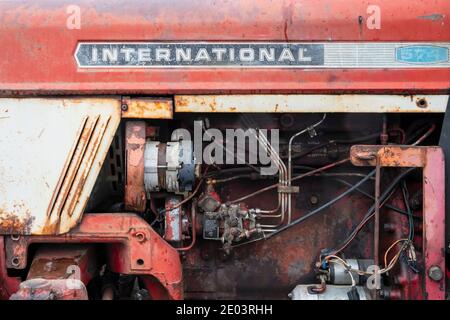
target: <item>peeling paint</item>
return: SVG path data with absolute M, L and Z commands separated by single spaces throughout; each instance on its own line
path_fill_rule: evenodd
M 372 113 L 387 112 L 395 113 L 400 112 L 409 112 L 413 113 L 428 112 L 445 112 L 448 99 L 447 95 L 431 95 L 423 96 L 415 95 L 411 96 L 399 95 L 366 95 L 362 94 L 326 95 L 298 94 L 300 95 L 179 95 L 175 96 L 175 112 L 192 112 L 233 113 L 240 112 L 263 113 L 281 113 L 290 112 L 294 113 L 325 112 L 368 112 Z
M 83 213 L 84 208 L 120 121 L 120 98 L 81 98 L 69 99 L 47 98 L 29 98 L 21 99 L 5 98 L 0 100 L 0 105 L 7 107 L 9 119 L 3 119 L 0 128 L 0 141 L 3 149 L 0 155 L 0 234 L 21 234 L 30 235 L 59 234 L 67 232 L 77 224 Z M 21 131 L 16 131 L 19 123 Z
M 127 106 L 126 110 L 122 110 L 122 118 L 150 119 L 172 119 L 173 115 L 173 104 L 171 99 L 165 99 L 161 98 L 157 99 L 153 98 L 129 98 L 121 100 L 123 101 L 121 102 Z
M 435 21 L 443 20 L 445 16 L 441 14 L 432 14 L 428 15 L 418 16 L 419 19 L 421 19 Z

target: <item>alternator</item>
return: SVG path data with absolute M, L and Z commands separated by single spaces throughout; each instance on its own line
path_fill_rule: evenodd
M 146 142 L 144 157 L 144 169 L 145 167 L 144 181 L 146 193 L 164 190 L 170 192 L 184 192 L 191 191 L 195 180 L 195 168 L 192 141 L 177 141 L 164 143 L 148 139 Z

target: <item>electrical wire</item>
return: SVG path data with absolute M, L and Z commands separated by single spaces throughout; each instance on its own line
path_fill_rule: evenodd
M 293 226 L 303 222 L 316 214 L 329 207 L 343 198 L 354 191 L 363 184 L 367 181 L 375 174 L 376 170 L 372 170 L 367 176 L 341 194 L 324 204 L 316 209 L 315 209 L 303 216 L 280 228 L 276 231 L 267 236 L 266 239 L 270 238 L 280 233 Z
M 414 219 L 421 220 L 422 220 L 422 217 L 411 214 L 406 211 L 399 208 L 393 205 L 386 203 L 383 206 L 398 213 L 403 215 L 410 216 Z M 367 192 L 358 188 L 359 189 L 354 190 L 369 198 L 373 200 L 374 200 L 374 196 L 373 196 Z M 332 179 L 347 186 L 351 186 L 354 185 L 344 180 L 336 178 Z
M 404 242 L 409 242 L 410 240 L 406 238 L 402 239 L 400 239 L 396 240 L 393 244 L 392 243 L 386 251 L 384 255 L 384 261 L 385 269 L 389 267 L 391 264 L 393 260 L 388 264 L 387 261 L 388 255 L 391 250 L 399 243 Z M 394 257 L 394 259 L 398 259 L 399 253 L 397 253 Z M 401 252 L 403 249 L 403 245 L 401 249 L 399 252 Z
M 306 177 L 311 176 L 319 172 L 324 171 L 344 163 L 348 162 L 351 158 L 347 158 L 327 165 L 310 171 L 306 173 L 297 176 L 291 179 L 291 181 L 295 181 Z M 267 191 L 274 189 L 281 185 L 281 184 L 277 183 L 261 189 L 234 200 L 228 202 L 234 204 L 255 196 Z
M 380 136 L 380 135 L 379 131 L 378 133 L 374 133 L 369 135 L 347 140 L 342 139 L 338 139 L 330 140 L 326 142 L 322 143 L 300 153 L 292 156 L 292 159 L 297 159 L 301 158 L 318 149 L 320 149 L 328 146 L 328 145 L 336 143 L 337 144 L 350 144 L 362 142 L 376 138 Z M 285 158 L 287 157 L 282 157 Z
M 352 282 L 352 286 L 356 285 L 352 272 L 361 275 L 372 275 L 377 274 L 381 275 L 386 273 L 393 269 L 399 258 L 402 252 L 407 249 L 411 242 L 406 238 L 397 240 L 392 244 L 390 246 L 386 251 L 384 255 L 384 268 L 370 272 L 358 269 L 355 269 L 350 266 L 346 260 L 334 254 L 327 255 L 324 260 L 330 263 L 337 263 L 343 266 L 348 272 L 351 278 Z M 387 260 L 389 253 L 396 245 L 403 242 L 403 244 L 399 250 L 394 256 L 388 263 Z
M 209 165 L 205 170 L 203 174 L 202 173 L 202 178 L 201 178 L 193 192 L 187 197 L 175 205 L 169 208 L 165 208 L 159 211 L 159 214 L 162 214 L 171 211 L 180 207 L 184 204 L 188 202 L 190 200 L 197 194 L 200 189 L 201 186 L 206 179 L 206 177 L 205 177 L 209 169 Z
M 405 181 L 403 181 L 402 186 L 402 192 L 406 210 L 407 210 L 408 216 L 409 230 L 408 239 L 412 241 L 414 237 L 414 227 L 413 214 L 409 204 L 409 193 Z
M 338 249 L 333 251 L 333 255 L 344 250 L 356 236 L 365 224 L 374 216 L 375 207 L 373 204 L 368 210 L 365 215 L 362 221 L 358 225 L 351 233 L 344 242 Z M 397 176 L 385 190 L 380 197 L 380 203 L 384 204 L 394 193 L 396 188 L 400 181 L 404 178 L 410 173 L 417 168 L 409 168 Z

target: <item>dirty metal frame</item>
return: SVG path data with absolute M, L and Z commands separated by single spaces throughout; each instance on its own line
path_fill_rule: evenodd
M 94 246 L 89 244 L 84 244 L 67 247 L 40 246 L 34 255 L 33 260 L 30 266 L 26 280 L 20 284 L 20 289 L 11 296 L 9 300 L 88 300 L 88 293 L 86 287 L 93 277 L 98 269 L 97 261 L 97 257 Z
M 74 229 L 67 234 L 56 236 L 15 236 L 5 237 L 5 258 L 3 262 L 0 256 L 0 267 L 5 264 L 1 270 L 12 269 L 24 269 L 27 265 L 28 246 L 35 243 L 56 244 L 66 243 L 103 244 L 111 246 L 108 252 L 109 265 L 112 272 L 141 276 L 153 299 L 183 299 L 182 265 L 177 251 L 165 241 L 142 219 L 134 214 L 122 213 L 103 213 L 101 214 L 85 214 L 79 226 Z M 5 277 L 6 281 L 0 284 L 0 294 L 3 289 L 8 293 L 16 292 L 18 284 L 14 278 Z
M 356 145 L 351 148 L 350 154 L 352 163 L 357 166 L 377 166 L 377 162 L 380 167 L 414 167 L 423 168 L 423 252 L 425 271 L 424 280 L 425 284 L 424 289 L 424 295 L 427 299 L 434 300 L 445 300 L 445 276 L 437 282 L 428 276 L 429 269 L 438 267 L 443 272 L 445 272 L 445 199 L 445 164 L 443 150 L 439 147 L 384 146 L 374 145 Z
M 125 128 L 125 161 L 127 170 L 125 188 L 125 192 L 124 201 L 125 209 L 133 211 L 142 212 L 145 210 L 146 202 L 146 195 L 144 187 L 144 152 L 146 140 L 146 125 L 144 121 L 127 121 Z

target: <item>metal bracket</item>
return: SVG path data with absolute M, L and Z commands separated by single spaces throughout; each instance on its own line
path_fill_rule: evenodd
M 423 254 L 426 272 L 425 279 L 425 296 L 431 300 L 445 300 L 445 278 L 438 281 L 427 276 L 431 268 L 436 266 L 445 271 L 445 188 L 445 164 L 443 150 L 439 147 L 432 146 L 428 147 L 416 146 L 391 146 L 369 145 L 356 145 L 351 148 L 350 153 L 351 162 L 357 166 L 376 166 L 378 160 L 380 167 L 418 167 L 423 168 Z M 369 153 L 377 156 L 370 158 L 367 157 Z
M 299 187 L 297 186 L 278 186 L 278 192 L 281 193 L 285 193 L 290 194 L 295 193 L 299 193 Z
M 133 214 L 121 213 L 102 213 L 100 214 L 85 214 L 80 225 L 67 234 L 56 236 L 22 236 L 18 239 L 6 238 L 5 248 L 6 252 L 6 268 L 22 269 L 26 267 L 28 250 L 29 245 L 33 243 L 103 243 L 110 245 L 109 256 L 109 264 L 113 272 L 143 276 L 145 282 L 152 277 L 156 278 L 164 288 L 165 297 L 171 299 L 183 299 L 182 267 L 178 252 L 163 239 L 141 218 Z

